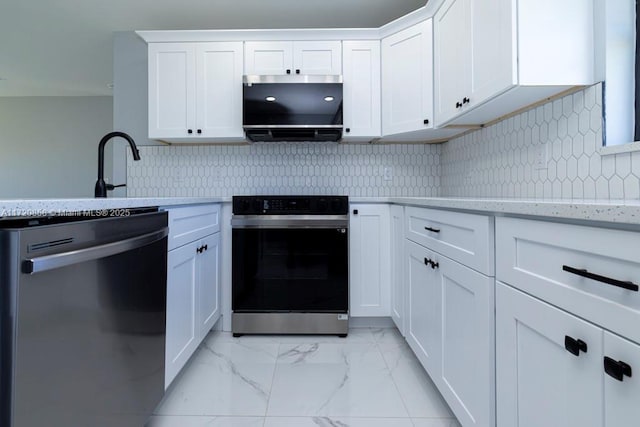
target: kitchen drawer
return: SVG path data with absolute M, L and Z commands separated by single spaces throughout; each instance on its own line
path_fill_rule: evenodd
M 493 248 L 494 232 L 494 225 L 493 218 L 488 216 L 414 207 L 406 207 L 405 212 L 405 219 L 406 237 L 417 243 L 442 254 L 469 267 L 492 277 L 494 273 L 494 252 Z
M 615 279 L 616 283 L 629 282 L 640 285 L 640 233 L 629 231 L 559 223 L 500 217 L 496 219 L 496 278 L 554 305 L 639 343 L 640 337 L 640 292 L 605 283 L 606 278 Z M 580 269 L 601 276 L 588 278 L 578 275 Z M 577 269 L 573 273 L 566 269 Z
M 175 207 L 171 207 L 164 209 L 168 212 L 169 232 L 168 250 L 171 250 L 206 236 L 220 231 L 220 204 L 206 204 L 204 205 L 199 205 Z

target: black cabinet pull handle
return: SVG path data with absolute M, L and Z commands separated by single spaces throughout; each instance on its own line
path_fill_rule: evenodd
M 357 215 L 358 214 L 358 210 L 356 209 L 354 209 L 353 212 L 354 215 Z
M 587 344 L 583 341 L 579 339 L 575 339 L 569 336 L 565 336 L 565 349 L 574 355 L 579 357 L 581 351 L 585 353 L 587 352 Z
M 439 262 L 436 262 L 430 259 L 425 257 L 424 260 L 424 264 L 428 266 L 430 265 L 432 269 L 435 269 L 439 267 Z
M 430 124 L 429 123 L 429 119 L 424 119 L 423 123 L 426 125 Z
M 438 233 L 442 230 L 430 227 L 426 227 L 425 225 L 424 229 L 431 232 Z
M 606 373 L 617 380 L 622 382 L 625 376 L 632 378 L 632 370 L 630 366 L 624 362 L 620 361 L 615 361 L 614 359 L 604 356 L 604 368 Z
M 196 249 L 197 253 L 202 253 L 203 251 L 203 247 L 200 247 Z
M 202 130 L 201 129 L 197 129 L 197 133 L 200 134 L 202 134 Z
M 300 69 L 296 69 L 296 74 L 300 74 Z
M 291 74 L 291 70 L 289 69 L 287 69 L 286 72 L 286 74 Z
M 346 128 L 345 131 L 346 133 L 350 133 L 350 128 Z
M 188 131 L 188 134 L 192 134 L 193 132 L 193 130 L 192 129 L 188 129 L 187 133 Z
M 462 106 L 463 105 L 459 102 L 456 102 L 456 108 L 461 108 Z
M 466 104 L 470 102 L 470 99 L 467 97 L 466 96 L 463 100 L 463 104 Z
M 583 277 L 625 289 L 637 292 L 639 291 L 639 286 L 629 281 L 622 281 L 593 273 L 590 272 L 585 269 L 579 269 L 565 265 L 563 265 L 562 270 Z
M 208 250 L 208 246 L 206 243 L 203 247 L 203 250 L 206 251 Z

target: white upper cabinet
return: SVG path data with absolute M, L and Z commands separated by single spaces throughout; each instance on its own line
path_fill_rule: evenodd
M 434 17 L 435 114 L 436 126 L 451 124 L 483 124 L 572 87 L 595 83 L 594 23 L 593 1 L 571 0 L 559 2 L 552 0 L 445 0 Z
M 187 130 L 195 128 L 196 87 L 195 70 L 195 45 L 182 43 L 149 44 L 149 139 L 162 139 L 183 138 L 187 136 Z
M 249 75 L 278 75 L 291 74 L 314 75 L 341 75 L 342 69 L 341 41 L 247 41 L 245 45 L 245 55 L 244 74 Z
M 377 39 L 370 41 L 344 41 L 342 50 L 343 58 L 343 119 L 344 127 L 343 140 L 347 141 L 368 140 L 381 136 L 381 109 L 380 98 L 381 84 L 380 55 L 380 43 Z
M 211 42 L 209 43 L 149 43 L 149 138 L 176 143 L 220 142 L 236 141 L 244 137 L 242 127 L 242 42 Z
M 382 119 L 382 127 L 383 135 L 396 134 L 426 129 L 433 128 L 433 78 L 432 55 L 432 20 L 427 20 L 387 37 L 382 40 L 382 98 L 383 102 Z

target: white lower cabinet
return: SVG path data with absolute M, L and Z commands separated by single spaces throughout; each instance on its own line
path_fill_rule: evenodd
M 165 356 L 165 390 L 171 383 L 185 365 L 221 315 L 220 298 L 220 256 L 219 205 L 200 205 L 198 206 L 169 208 L 169 241 L 183 244 L 168 251 L 166 335 Z M 181 236 L 189 235 L 193 240 L 187 243 L 182 243 Z
M 496 362 L 498 427 L 521 427 L 549 425 L 622 427 L 638 425 L 640 417 L 640 381 L 637 370 L 640 365 L 640 334 L 637 327 L 640 316 L 638 285 L 640 270 L 640 256 L 637 250 L 639 233 L 633 230 L 505 217 L 496 218 L 496 272 L 498 282 L 496 293 Z
M 440 327 L 441 333 L 441 371 L 436 381 L 443 396 L 462 425 L 482 427 L 494 424 L 495 420 L 494 315 L 494 279 L 479 273 L 444 256 L 438 256 L 435 261 L 439 264 L 439 273 L 437 277 L 440 295 L 441 307 Z
M 405 337 L 407 304 L 407 295 L 406 282 L 404 272 L 404 265 L 405 261 L 404 252 L 405 237 L 404 232 L 404 207 L 399 205 L 394 205 L 390 206 L 391 236 L 390 256 L 391 264 L 391 317 L 401 334 Z
M 604 409 L 605 423 L 606 427 L 638 425 L 640 418 L 640 346 L 622 338 L 605 331 L 604 336 L 604 357 L 603 361 L 605 370 L 604 383 Z
M 349 240 L 350 298 L 349 308 L 350 316 L 357 317 L 388 317 L 390 313 L 390 233 L 389 206 L 385 204 L 352 204 L 350 208 Z
M 414 352 L 463 426 L 483 426 L 494 425 L 494 357 L 493 278 L 486 276 L 411 241 L 407 240 L 405 251 L 408 260 L 407 279 L 409 297 L 407 341 Z
M 175 377 L 189 359 L 199 344 L 196 315 L 196 299 L 199 273 L 197 265 L 197 255 L 198 241 L 168 252 L 167 299 L 165 360 L 165 390 L 169 386 Z
M 603 344 L 602 330 L 578 318 L 499 282 L 496 291 L 496 314 L 497 426 L 528 427 L 551 426 L 578 427 L 601 426 L 603 418 L 602 360 Z
M 441 308 L 440 302 L 441 298 L 437 277 L 438 273 L 427 264 L 427 260 L 434 258 L 435 253 L 407 239 L 405 249 L 405 253 L 407 266 L 406 275 L 408 298 L 407 324 L 406 339 L 409 345 L 423 366 L 436 382 L 439 371 L 439 357 L 441 350 L 440 324 Z
M 617 427 L 637 425 L 640 414 L 640 380 L 634 370 L 640 365 L 640 346 L 498 281 L 496 293 L 496 347 L 498 426 L 528 427 L 553 425 L 572 427 L 596 426 Z
M 200 341 L 204 339 L 221 315 L 220 296 L 220 232 L 201 239 L 200 246 L 202 250 L 198 259 L 199 267 L 198 298 L 198 323 L 197 330 Z

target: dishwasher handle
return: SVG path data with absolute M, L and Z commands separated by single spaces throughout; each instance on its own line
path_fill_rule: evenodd
M 156 242 L 164 238 L 168 235 L 168 227 L 167 227 L 145 234 L 122 240 L 101 245 L 55 254 L 23 260 L 22 272 L 26 274 L 33 274 L 71 265 L 107 257 L 139 248 Z

